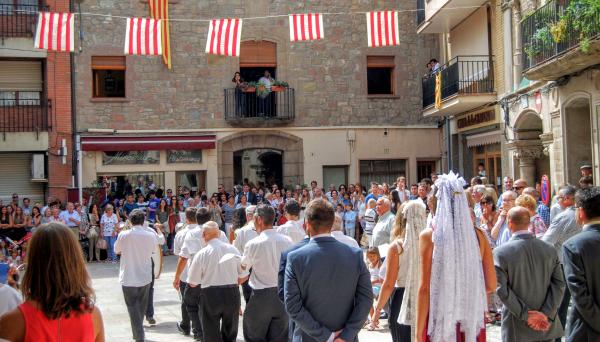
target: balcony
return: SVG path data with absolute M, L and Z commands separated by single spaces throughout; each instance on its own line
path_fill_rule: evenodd
M 598 57 L 600 53 L 600 11 L 590 9 L 585 3 L 578 0 L 552 0 L 521 21 L 521 30 L 523 50 L 522 61 L 525 76 L 531 80 L 554 80 L 566 75 L 582 70 L 598 63 Z
M 250 127 L 255 126 L 275 126 L 292 122 L 295 116 L 295 90 L 292 88 L 272 87 L 272 91 L 261 97 L 256 92 L 255 88 L 249 88 L 245 91 L 234 88 L 224 89 L 224 96 L 225 120 L 233 125 L 246 126 Z
M 423 0 L 417 0 L 417 29 L 418 33 L 446 33 L 461 23 L 480 7 L 485 4 L 488 0 L 431 0 L 427 1 Z M 418 21 L 421 14 L 422 20 Z M 450 8 L 452 10 L 446 10 Z
M 29 38 L 34 36 L 38 17 L 38 13 L 40 10 L 44 11 L 49 10 L 47 6 L 19 4 L 13 4 L 0 4 L 0 38 Z
M 436 72 L 441 74 L 441 93 L 442 103 L 440 108 L 435 108 L 435 93 L 436 73 L 422 78 L 423 102 L 423 116 L 441 115 L 443 116 L 454 115 L 468 111 L 496 100 L 494 85 L 492 62 L 489 56 L 458 56 L 439 68 Z
M 37 93 L 39 96 L 27 96 L 30 98 L 19 98 L 19 92 L 1 92 L 7 94 L 15 94 L 14 98 L 5 98 L 0 99 L 0 133 L 28 132 L 47 132 L 51 127 L 49 116 L 51 105 L 51 101 L 44 98 L 42 93 Z M 35 94 L 35 92 L 25 92 L 30 95 Z

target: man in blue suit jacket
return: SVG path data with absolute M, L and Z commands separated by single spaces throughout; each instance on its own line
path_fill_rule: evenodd
M 293 342 L 310 341 L 327 341 L 331 338 L 337 341 L 358 341 L 357 335 L 366 320 L 373 301 L 373 297 L 369 272 L 364 262 L 362 251 L 339 242 L 329 234 L 334 221 L 334 208 L 329 202 L 322 200 L 314 200 L 307 206 L 305 215 L 308 233 L 311 238 L 310 242 L 303 247 L 288 253 L 284 284 L 284 299 L 286 311 L 295 324 Z

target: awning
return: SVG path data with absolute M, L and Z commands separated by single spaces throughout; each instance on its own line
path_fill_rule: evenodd
M 83 151 L 137 151 L 160 150 L 186 150 L 215 149 L 216 135 L 176 136 L 119 136 L 111 135 L 109 136 L 85 136 L 81 138 L 81 147 Z
M 469 148 L 473 147 L 493 144 L 497 143 L 501 143 L 503 134 L 501 130 L 492 131 L 478 134 L 471 135 L 466 137 L 467 145 Z

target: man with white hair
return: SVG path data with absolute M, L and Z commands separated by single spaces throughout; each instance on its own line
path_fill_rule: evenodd
M 207 246 L 196 254 L 190 264 L 188 279 L 188 287 L 201 287 L 202 307 L 201 321 L 203 330 L 203 341 L 235 341 L 237 336 L 239 316 L 239 310 L 241 305 L 238 284 L 248 273 L 241 268 L 241 255 L 235 247 L 219 239 L 220 233 L 218 224 L 211 220 L 202 226 L 203 237 Z
M 299 219 L 300 211 L 301 209 L 299 203 L 293 199 L 289 199 L 285 204 L 285 216 L 287 220 L 285 223 L 277 228 L 277 232 L 284 235 L 288 236 L 292 241 L 295 244 L 299 242 L 306 236 L 306 232 L 305 232 Z
M 377 200 L 376 209 L 379 219 L 373 230 L 373 239 L 371 245 L 372 247 L 376 247 L 390 242 L 390 237 L 393 226 L 394 225 L 395 217 L 391 211 L 391 203 L 389 199 L 385 197 L 382 197 Z
M 491 234 L 494 246 L 493 247 L 502 245 L 504 243 L 510 240 L 511 236 L 511 232 L 508 228 L 508 221 L 507 216 L 510 209 L 515 206 L 515 201 L 518 196 L 516 192 L 510 190 L 503 193 L 501 197 L 502 202 L 500 214 L 496 223 L 492 229 Z
M 251 205 L 245 208 L 246 218 L 247 222 L 245 226 L 235 231 L 235 238 L 233 244 L 238 250 L 242 255 L 248 241 L 258 236 L 257 232 L 254 225 L 254 214 L 256 209 L 256 205 Z M 245 302 L 248 303 L 252 290 L 249 284 L 247 280 L 241 284 L 244 298 Z
M 359 246 L 355 239 L 354 239 L 349 236 L 348 236 L 343 233 L 342 220 L 343 219 L 336 215 L 335 216 L 333 225 L 331 229 L 331 236 L 333 236 L 337 241 L 347 245 L 351 247 L 359 248 Z

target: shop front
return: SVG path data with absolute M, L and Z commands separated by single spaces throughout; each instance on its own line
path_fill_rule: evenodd
M 209 171 L 208 165 L 216 163 L 215 143 L 216 139 L 214 135 L 175 136 L 157 136 L 149 137 L 112 135 L 108 136 L 96 136 L 82 136 L 81 145 L 83 153 L 83 187 L 100 187 L 107 188 L 109 192 L 119 197 L 131 192 L 138 190 L 145 194 L 149 191 L 160 189 L 166 190 L 171 189 L 175 193 L 186 187 L 192 194 L 211 187 L 207 182 Z

